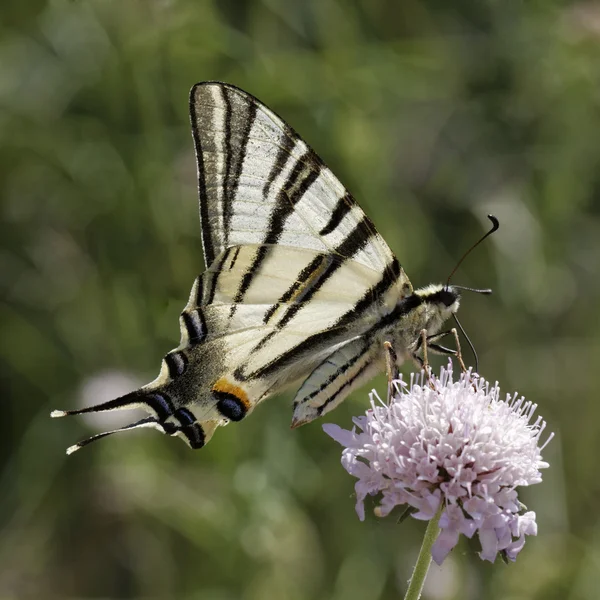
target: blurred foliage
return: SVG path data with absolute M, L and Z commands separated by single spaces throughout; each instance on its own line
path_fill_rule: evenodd
M 197 81 L 214 79 L 232 82 L 262 99 L 298 130 L 356 196 L 396 252 L 415 285 L 444 280 L 463 251 L 487 227 L 486 214 L 493 211 L 501 219 L 501 230 L 472 255 L 456 275 L 455 283 L 495 288 L 493 297 L 465 296 L 461 320 L 478 348 L 482 374 L 535 400 L 557 436 L 544 454 L 551 464 L 543 483 L 524 493 L 525 503 L 538 514 L 539 536 L 529 541 L 515 566 L 483 564 L 476 554 L 477 542 L 463 542 L 442 567 L 432 569 L 426 599 L 581 599 L 598 597 L 600 550 L 600 491 L 594 460 L 599 453 L 600 263 L 600 6 L 593 2 L 466 0 L 243 1 L 175 0 L 3 0 L 0 15 L 0 291 L 0 359 L 3 387 L 3 446 L 0 488 L 0 598 L 176 598 L 214 600 L 391 599 L 401 597 L 425 527 L 420 522 L 355 518 L 352 481 L 339 464 L 340 448 L 322 433 L 319 422 L 290 433 L 290 395 L 267 402 L 248 421 L 222 429 L 205 449 L 194 453 L 179 442 L 149 431 L 120 436 L 66 458 L 65 446 L 108 425 L 104 418 L 50 421 L 48 411 L 112 397 L 155 377 L 162 356 L 179 342 L 177 319 L 202 262 L 197 210 L 195 165 L 187 115 L 187 90 Z M 367 405 L 367 388 L 327 417 L 345 426 Z

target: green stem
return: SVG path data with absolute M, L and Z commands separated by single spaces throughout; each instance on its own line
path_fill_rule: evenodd
M 414 568 L 404 600 L 419 600 L 428 571 L 432 560 L 431 553 L 431 549 L 438 535 L 439 531 L 438 525 L 442 510 L 442 505 L 435 516 L 428 524 L 417 561 Z

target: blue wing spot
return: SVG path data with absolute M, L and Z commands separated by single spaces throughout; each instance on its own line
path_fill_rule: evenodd
M 184 408 L 179 408 L 176 412 L 174 416 L 179 420 L 182 426 L 189 425 L 193 424 L 196 420 L 194 415 L 188 409 Z
M 202 448 L 205 444 L 205 435 L 204 431 L 202 427 L 199 423 L 195 423 L 195 424 L 184 428 L 183 430 L 189 442 L 192 449 L 198 449 Z
M 165 394 L 159 393 L 146 394 L 143 399 L 149 407 L 153 409 L 159 418 L 161 420 L 165 420 L 174 413 L 174 407 L 172 401 Z
M 240 421 L 247 415 L 247 409 L 240 399 L 234 395 L 226 392 L 214 391 L 214 395 L 218 398 L 217 408 L 224 417 L 232 421 Z

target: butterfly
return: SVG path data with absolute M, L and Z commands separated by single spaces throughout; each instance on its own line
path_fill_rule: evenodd
M 67 453 L 113 433 L 147 426 L 182 439 L 193 449 L 204 447 L 218 427 L 246 418 L 259 403 L 290 385 L 300 385 L 293 401 L 292 428 L 308 423 L 337 407 L 352 391 L 386 367 L 385 342 L 392 344 L 397 365 L 409 358 L 422 365 L 422 330 L 426 330 L 432 348 L 447 355 L 455 352 L 434 343 L 444 335 L 442 324 L 459 309 L 460 291 L 455 285 L 431 285 L 415 290 L 399 262 L 356 201 L 313 150 L 289 125 L 253 96 L 232 85 L 220 82 L 201 82 L 191 89 L 189 107 L 197 161 L 201 232 L 206 270 L 195 279 L 187 305 L 180 316 L 181 344 L 165 356 L 157 379 L 119 398 L 79 410 L 51 412 L 53 417 L 142 407 L 150 415 L 127 426 L 93 436 L 67 449 Z

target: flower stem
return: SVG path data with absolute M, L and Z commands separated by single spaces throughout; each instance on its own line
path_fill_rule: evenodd
M 439 531 L 438 523 L 442 512 L 443 503 L 435 516 L 431 519 L 427 527 L 423 541 L 404 600 L 419 600 L 428 571 L 432 560 L 431 551 L 433 545 L 438 535 Z

